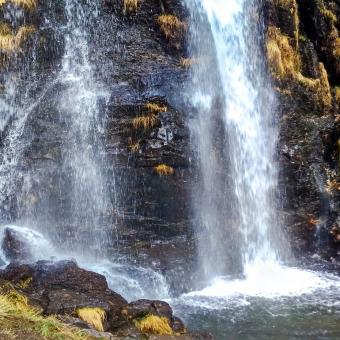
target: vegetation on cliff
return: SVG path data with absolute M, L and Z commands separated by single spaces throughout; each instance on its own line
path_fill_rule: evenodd
M 86 334 L 78 329 L 68 326 L 63 323 L 54 316 L 50 316 L 46 317 L 42 316 L 40 309 L 29 305 L 27 297 L 16 290 L 8 284 L 1 287 L 0 300 L 0 338 L 5 340 L 16 339 L 34 339 L 38 340 L 42 339 L 75 340 L 80 340 L 91 339 Z

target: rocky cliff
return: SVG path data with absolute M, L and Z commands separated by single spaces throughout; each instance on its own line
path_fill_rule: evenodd
M 267 31 L 266 38 L 266 48 L 268 63 L 277 97 L 278 116 L 280 128 L 279 146 L 280 190 L 283 200 L 282 213 L 296 253 L 315 252 L 326 258 L 337 257 L 339 241 L 338 213 L 339 209 L 339 117 L 340 99 L 339 95 L 340 73 L 339 3 L 335 1 L 319 1 L 274 0 L 265 2 L 264 11 Z
M 162 271 L 168 276 L 184 277 L 195 264 L 195 244 L 191 229 L 193 225 L 190 200 L 191 187 L 195 176 L 194 158 L 188 126 L 188 109 L 182 95 L 190 66 L 196 60 L 188 55 L 186 40 L 190 19 L 183 2 L 162 0 L 158 1 L 148 0 L 134 1 L 102 0 L 91 34 L 90 59 L 95 68 L 95 78 L 103 83 L 109 92 L 109 101 L 101 103 L 101 114 L 105 122 L 104 144 L 106 153 L 107 183 L 112 208 L 102 211 L 98 232 L 108 231 L 111 238 L 109 244 L 134 262 L 147 263 Z M 338 221 L 340 181 L 339 175 L 340 143 L 339 135 L 340 73 L 339 3 L 335 1 L 317 0 L 306 1 L 288 0 L 267 0 L 262 3 L 266 37 L 263 48 L 267 56 L 268 66 L 277 98 L 277 113 L 280 132 L 278 148 L 280 175 L 280 193 L 283 203 L 281 210 L 293 248 L 298 255 L 316 251 L 327 259 L 336 256 L 340 238 L 340 225 Z M 63 142 L 69 138 L 67 133 L 68 119 L 58 111 L 60 85 L 52 80 L 59 70 L 65 42 L 60 31 L 66 20 L 62 2 L 50 1 L 0 1 L 1 95 L 6 102 L 30 103 L 29 110 L 22 113 L 26 119 L 8 114 L 1 137 L 4 165 L 1 171 L 13 174 L 3 190 L 1 212 L 8 221 L 29 220 L 37 224 L 48 224 L 52 238 L 58 239 L 61 230 L 69 238 L 75 237 L 75 230 L 86 233 L 79 225 L 72 225 L 68 191 L 68 174 L 60 170 Z M 21 96 L 13 97 L 6 87 L 14 85 Z M 9 169 L 11 161 L 16 159 L 15 167 Z

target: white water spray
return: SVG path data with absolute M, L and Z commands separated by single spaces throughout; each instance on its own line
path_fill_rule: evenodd
M 158 298 L 168 295 L 168 286 L 162 275 L 152 270 L 132 265 L 112 252 L 112 242 L 115 226 L 111 225 L 108 216 L 112 210 L 112 206 L 107 188 L 106 171 L 108 165 L 105 158 L 105 134 L 106 130 L 105 107 L 110 95 L 105 86 L 96 76 L 95 65 L 91 60 L 91 43 L 98 18 L 101 1 L 64 0 L 62 4 L 64 9 L 65 21 L 53 27 L 64 37 L 64 52 L 61 62 L 61 68 L 48 86 L 42 91 L 43 95 L 53 85 L 53 95 L 46 98 L 47 110 L 51 106 L 56 115 L 55 119 L 60 123 L 65 134 L 61 140 L 60 161 L 56 174 L 59 180 L 53 189 L 60 190 L 63 200 L 63 211 L 49 210 L 51 204 L 48 200 L 36 208 L 29 205 L 21 210 L 19 198 L 18 220 L 21 226 L 9 226 L 5 225 L 0 228 L 0 259 L 7 264 L 9 260 L 3 249 L 3 242 L 6 242 L 5 230 L 10 230 L 22 244 L 27 252 L 27 256 L 22 261 L 75 259 L 81 267 L 104 274 L 110 286 L 129 300 L 140 298 Z M 20 197 L 32 197 L 33 202 L 39 200 L 34 196 L 29 196 L 31 192 L 43 191 L 48 188 L 35 187 L 40 180 L 39 174 L 29 171 L 21 173 L 23 185 L 18 189 L 7 186 L 5 178 L 16 180 L 15 171 L 22 160 L 22 153 L 31 141 L 23 142 L 21 135 L 25 129 L 25 124 L 32 111 L 29 106 L 19 107 L 13 100 L 13 114 L 8 107 L 4 108 L 6 115 L 0 125 L 5 125 L 10 116 L 14 116 L 14 123 L 9 132 L 9 146 L 4 148 L 3 155 L 9 158 L 3 160 L 0 172 L 4 179 L 0 183 L 0 194 L 4 193 L 4 201 L 7 195 L 16 193 Z M 8 87 L 7 96 L 18 96 L 17 89 L 12 90 Z M 1 222 L 6 224 L 6 219 L 2 218 Z M 6 190 L 1 190 L 3 184 Z
M 193 123 L 193 136 L 197 144 L 200 169 L 203 184 L 201 206 L 197 208 L 199 218 L 204 227 L 202 239 L 200 246 L 202 266 L 206 278 L 216 275 L 228 274 L 228 268 L 220 262 L 234 261 L 241 265 L 245 274 L 251 266 L 268 262 L 279 262 L 282 258 L 281 246 L 287 247 L 280 233 L 280 227 L 275 215 L 275 203 L 274 192 L 277 186 L 276 170 L 274 157 L 277 133 L 275 125 L 273 95 L 268 86 L 261 60 L 259 41 L 255 35 L 259 34 L 250 10 L 251 2 L 244 0 L 233 0 L 226 2 L 222 0 L 203 0 L 188 4 L 198 8 L 195 13 L 209 28 L 213 42 L 212 53 L 202 48 L 204 32 L 196 32 L 203 29 L 197 23 L 193 33 L 193 49 L 202 54 L 198 58 L 210 60 L 210 66 L 216 70 L 215 80 L 207 76 L 207 66 L 196 66 L 193 72 L 196 83 L 193 104 L 198 112 L 198 117 Z M 224 135 L 224 146 L 225 150 L 216 155 L 216 141 L 218 134 Z M 228 256 L 228 238 L 232 238 L 231 244 L 237 243 L 237 250 L 232 250 L 234 257 Z M 225 127 L 219 131 L 209 122 L 216 117 Z M 221 190 L 221 182 L 228 182 L 228 188 Z M 225 168 L 226 173 L 222 174 L 221 166 Z M 218 80 L 219 86 L 214 84 Z

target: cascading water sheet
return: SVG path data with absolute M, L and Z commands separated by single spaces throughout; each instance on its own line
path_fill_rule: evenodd
M 105 146 L 106 120 L 105 106 L 109 98 L 107 89 L 96 76 L 95 67 L 97 66 L 91 59 L 91 40 L 95 38 L 94 34 L 98 18 L 100 1 L 65 0 L 57 5 L 64 20 L 56 19 L 57 12 L 46 10 L 46 26 L 52 25 L 62 42 L 63 50 L 60 66 L 55 73 L 51 73 L 49 82 L 43 86 L 40 97 L 35 101 L 28 96 L 26 105 L 18 106 L 18 90 L 12 81 L 6 89 L 6 105 L 0 107 L 3 118 L 0 122 L 0 130 L 12 116 L 14 123 L 9 127 L 8 142 L 4 149 L 0 172 L 3 178 L 13 180 L 22 160 L 24 153 L 31 143 L 30 139 L 24 140 L 22 135 L 31 114 L 39 110 L 42 102 L 43 112 L 53 109 L 50 119 L 58 121 L 65 133 L 61 139 L 60 152 L 60 163 L 52 176 L 59 178 L 55 188 L 49 181 L 46 186 L 40 177 L 40 172 L 35 170 L 20 173 L 22 181 L 17 184 L 23 186 L 19 189 L 9 186 L 4 179 L 0 182 L 2 209 L 8 196 L 20 191 L 17 197 L 30 197 L 33 201 L 37 200 L 35 196 L 29 196 L 34 185 L 39 187 L 38 192 L 44 194 L 47 186 L 63 193 L 62 210 L 50 209 L 52 205 L 60 202 L 46 200 L 41 206 L 33 204 L 24 209 L 20 205 L 28 202 L 18 202 L 17 220 L 19 225 L 7 225 L 4 214 L 1 220 L 3 224 L 0 235 L 0 245 L 3 245 L 6 233 L 12 233 L 20 241 L 27 251 L 23 261 L 75 259 L 80 266 L 104 274 L 114 290 L 121 293 L 129 300 L 140 298 L 159 298 L 168 296 L 168 285 L 163 276 L 151 269 L 140 267 L 116 256 L 112 242 L 115 236 L 115 225 L 110 225 L 109 231 L 104 221 L 113 209 L 107 188 L 107 181 L 114 181 L 114 178 L 106 178 L 107 163 Z M 0 255 L 0 266 L 8 263 L 8 254 L 1 248 Z M 36 83 L 42 87 L 37 77 Z
M 206 225 L 206 233 L 219 235 L 219 229 L 235 227 L 238 231 L 238 245 L 241 250 L 240 256 L 243 269 L 256 263 L 281 261 L 282 257 L 281 248 L 288 248 L 280 232 L 280 226 L 275 216 L 275 189 L 277 185 L 276 171 L 274 155 L 277 132 L 273 115 L 274 102 L 261 60 L 259 40 L 255 35 L 259 34 L 251 16 L 251 3 L 245 0 L 219 1 L 202 0 L 191 4 L 198 7 L 200 15 L 204 17 L 209 26 L 214 44 L 215 60 L 212 65 L 216 70 L 220 85 L 209 96 L 212 103 L 216 102 L 214 98 L 223 97 L 218 107 L 200 105 L 207 102 L 204 98 L 193 103 L 199 113 L 198 119 L 204 121 L 217 110 L 224 125 L 224 132 L 226 136 L 228 169 L 234 197 L 229 197 L 230 200 L 234 199 L 231 209 L 237 212 L 238 219 L 231 222 L 222 219 L 213 225 L 210 220 L 204 221 L 208 214 L 201 216 L 202 223 Z M 206 187 L 214 186 L 215 178 L 211 175 L 212 169 L 211 159 L 207 158 L 210 154 L 206 140 L 215 138 L 206 135 L 212 132 L 207 130 L 205 124 L 201 124 L 201 128 L 194 131 L 200 152 L 202 180 L 207 182 Z M 226 246 L 212 238 L 212 242 L 205 247 L 219 247 L 215 251 L 215 258 L 210 259 L 210 268 L 214 269 L 213 263 L 226 259 Z M 201 78 L 201 82 L 211 81 L 200 69 L 199 64 L 193 72 Z M 216 191 L 204 190 L 203 195 L 216 195 Z M 202 40 L 196 38 L 191 44 L 203 44 Z M 213 84 L 206 84 L 206 88 L 214 88 Z M 192 36 L 200 37 L 200 33 L 194 32 Z M 214 237 L 208 235 L 204 240 Z M 229 200 L 226 193 L 225 201 Z M 216 214 L 224 213 L 218 210 Z M 221 165 L 216 163 L 216 167 Z

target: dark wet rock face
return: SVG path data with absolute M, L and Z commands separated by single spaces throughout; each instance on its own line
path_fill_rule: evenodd
M 187 53 L 185 45 L 188 16 L 186 9 L 180 1 L 156 1 L 146 0 L 138 2 L 138 11 L 124 12 L 123 2 L 106 0 L 98 2 L 98 14 L 94 27 L 88 26 L 89 58 L 93 69 L 94 81 L 102 85 L 108 93 L 108 101 L 99 102 L 100 119 L 105 122 L 105 131 L 101 137 L 105 150 L 105 185 L 109 196 L 109 208 L 99 212 L 98 224 L 95 228 L 107 241 L 107 254 L 118 253 L 129 254 L 132 262 L 154 264 L 155 269 L 167 274 L 171 282 L 179 271 L 187 272 L 194 263 L 194 243 L 191 230 L 190 188 L 192 179 L 191 154 L 187 122 L 187 111 L 181 95 L 187 78 L 187 68 L 181 65 L 181 60 Z M 6 65 L 6 70 L 16 70 L 18 76 L 23 79 L 22 86 L 30 85 L 32 106 L 17 143 L 21 143 L 19 161 L 11 177 L 10 190 L 5 204 L 0 207 L 2 216 L 9 222 L 20 220 L 27 221 L 39 227 L 47 226 L 50 239 L 59 247 L 68 247 L 88 237 L 86 229 L 81 225 L 75 225 L 72 219 L 70 189 L 72 185 L 68 171 L 63 166 L 64 149 L 69 140 L 70 117 L 61 112 L 60 105 L 65 85 L 57 79 L 65 50 L 65 38 L 62 31 L 67 19 L 64 1 L 40 1 L 36 10 L 29 12 L 22 10 L 23 15 L 16 25 L 34 25 L 35 31 L 23 48 L 26 53 Z M 159 27 L 158 19 L 161 14 L 175 15 L 183 26 L 182 34 L 175 43 L 166 38 Z M 10 142 L 12 121 L 2 135 L 1 144 L 3 150 Z M 136 124 L 136 119 L 153 116 L 151 125 Z M 158 173 L 156 169 L 161 164 L 172 170 L 166 174 Z M 176 286 L 185 288 L 185 282 Z M 0 12 L 7 13 L 6 6 Z M 147 108 L 151 103 L 157 107 Z
M 75 262 L 69 261 L 50 262 L 46 261 L 39 261 L 32 264 L 17 264 L 13 263 L 0 272 L 0 288 L 4 287 L 9 282 L 24 295 L 28 296 L 30 304 L 40 307 L 44 315 L 57 315 L 65 323 L 80 328 L 85 329 L 88 334 L 95 336 L 109 338 L 115 336 L 119 339 L 129 336 L 143 339 L 143 335 L 133 321 L 142 319 L 151 315 L 162 317 L 167 319 L 174 333 L 183 334 L 187 332 L 185 326 L 181 320 L 175 316 L 169 304 L 163 301 L 155 300 L 140 300 L 129 303 L 121 296 L 108 288 L 105 277 L 99 274 L 79 268 Z M 110 332 L 104 333 L 93 330 L 91 325 L 78 318 L 77 309 L 84 308 L 100 308 L 104 310 L 106 316 L 103 324 L 104 330 Z M 187 336 L 182 339 L 195 339 L 197 335 Z
M 143 317 L 149 314 L 167 317 L 168 319 L 172 319 L 172 310 L 169 304 L 165 302 L 161 301 L 153 301 L 142 299 L 143 300 L 138 300 L 130 303 L 122 309 L 122 314 L 128 319 L 134 319 Z
M 12 260 L 13 261 L 18 261 L 23 259 L 27 259 L 31 257 L 31 253 L 29 247 L 29 246 L 24 240 L 20 239 L 20 235 L 18 235 L 15 231 L 15 230 L 8 228 L 6 228 L 4 232 L 4 237 L 1 246 L 4 253 L 7 258 Z
M 60 314 L 64 314 L 73 315 L 79 307 L 99 307 L 104 309 L 109 316 L 108 322 L 117 321 L 120 317 L 120 310 L 127 303 L 125 299 L 120 296 L 109 289 L 105 277 L 99 274 L 79 268 L 76 263 L 69 261 L 54 262 L 41 261 L 34 264 L 28 265 L 11 264 L 5 270 L 0 273 L 0 278 L 11 282 L 17 284 L 24 282 L 28 282 L 27 287 L 25 291 L 35 304 L 39 305 L 47 315 Z
M 337 114 L 339 114 L 339 72 L 338 64 L 339 60 L 337 45 L 340 41 L 338 31 L 339 5 L 332 1 L 293 1 L 279 2 L 268 0 L 265 4 L 265 17 L 267 29 L 267 55 L 278 103 L 277 111 L 280 129 L 278 146 L 280 175 L 281 209 L 282 215 L 293 250 L 298 256 L 307 253 L 317 253 L 326 259 L 338 257 L 339 244 L 338 240 L 339 182 L 339 131 Z M 281 51 L 281 58 L 274 58 L 272 46 L 277 46 Z M 288 58 L 291 62 L 299 60 L 297 64 L 287 67 Z M 282 67 L 280 73 L 277 66 Z

